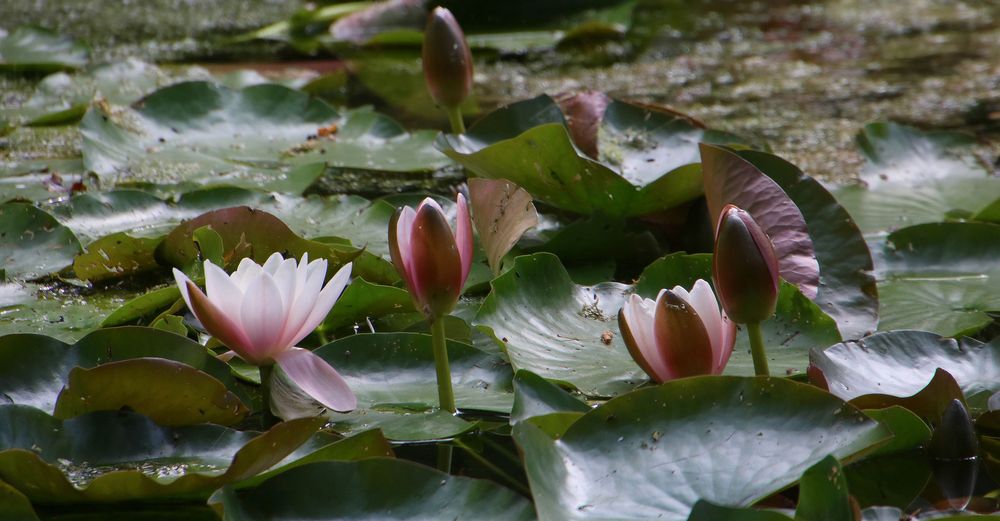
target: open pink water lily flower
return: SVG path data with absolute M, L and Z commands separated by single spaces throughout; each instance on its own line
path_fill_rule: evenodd
M 204 293 L 181 271 L 173 269 L 174 276 L 187 305 L 209 333 L 224 343 L 238 356 L 253 365 L 264 366 L 277 363 L 289 378 L 308 394 L 325 406 L 335 411 L 349 411 L 356 407 L 356 398 L 344 378 L 325 361 L 308 350 L 294 347 L 322 322 L 349 282 L 352 267 L 350 263 L 342 267 L 327 284 L 323 285 L 327 269 L 327 261 L 322 259 L 309 262 L 307 253 L 299 263 L 275 253 L 262 266 L 245 257 L 232 275 L 207 260 L 204 265 L 206 289 Z
M 679 286 L 661 290 L 656 300 L 646 299 L 634 294 L 629 297 L 619 314 L 619 324 L 624 341 L 632 357 L 653 380 L 659 383 L 678 378 L 698 375 L 721 374 L 732 353 L 736 335 L 736 327 L 721 310 L 712 288 L 705 280 L 698 279 L 690 292 Z
M 417 309 L 430 319 L 435 320 L 450 312 L 456 304 L 471 268 L 473 249 L 472 227 L 468 207 L 464 196 L 460 193 L 457 197 L 457 220 L 455 230 L 451 228 L 440 205 L 431 198 L 424 199 L 416 209 L 405 207 L 398 209 L 389 224 L 389 241 L 390 253 L 393 263 L 408 287 Z

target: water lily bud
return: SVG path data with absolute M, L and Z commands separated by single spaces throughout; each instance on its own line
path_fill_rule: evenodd
M 473 244 L 471 221 L 466 200 L 460 193 L 457 199 L 457 220 L 455 232 L 451 229 L 440 205 L 431 198 L 426 198 L 416 209 L 405 207 L 398 209 L 389 223 L 389 240 L 390 254 L 394 265 L 405 282 L 417 309 L 432 321 L 438 319 L 451 311 L 457 302 L 471 267 Z
M 934 478 L 942 495 L 951 508 L 962 510 L 966 508 L 974 491 L 978 469 L 978 439 L 969 413 L 960 400 L 954 399 L 945 409 L 941 419 L 935 429 L 928 448 Z
M 733 205 L 726 205 L 721 213 L 716 231 L 716 239 L 713 260 L 713 276 L 723 308 L 729 317 L 737 323 L 756 323 L 767 319 L 774 313 L 779 292 L 779 273 L 778 260 L 770 240 L 749 213 Z
M 446 108 L 457 108 L 465 99 L 471 90 L 473 78 L 473 66 L 471 53 L 462 30 L 455 18 L 447 8 L 437 7 L 430 14 L 424 33 L 422 58 L 425 80 L 433 100 L 439 105 Z
M 681 377 L 711 374 L 721 374 L 732 352 L 735 340 L 735 324 L 729 320 L 720 309 L 712 289 L 706 281 L 699 279 L 689 292 L 680 286 L 660 291 L 655 301 L 632 294 L 619 313 L 618 320 L 623 339 L 634 360 L 657 383 Z

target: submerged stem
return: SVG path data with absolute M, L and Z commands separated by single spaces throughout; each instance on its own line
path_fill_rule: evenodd
M 452 465 L 453 447 L 449 444 L 439 444 L 437 447 L 437 462 L 436 466 L 438 470 L 450 474 L 450 470 Z
M 453 134 L 465 134 L 465 127 L 463 117 L 459 107 L 446 108 Z
M 435 363 L 440 409 L 448 411 L 452 413 L 456 413 L 456 408 L 446 345 L 446 341 L 444 320 L 440 319 L 434 319 L 431 323 L 431 330 L 434 359 Z
M 261 385 L 261 396 L 263 405 L 262 410 L 262 425 L 264 429 L 268 429 L 277 423 L 277 418 L 272 414 L 270 405 L 271 399 L 271 379 L 274 367 L 273 365 L 261 365 L 259 370 Z
M 760 322 L 747 323 L 747 328 L 750 341 L 751 352 L 756 376 L 769 376 L 769 370 Z

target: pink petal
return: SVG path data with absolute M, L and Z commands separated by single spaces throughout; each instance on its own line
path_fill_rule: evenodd
M 280 253 L 274 251 L 268 258 L 262 266 L 263 271 L 273 276 L 281 265 L 285 259 Z
M 326 270 L 326 263 L 325 259 L 314 261 L 311 266 L 303 263 L 308 259 L 304 256 L 296 271 L 296 294 L 287 312 L 287 316 L 280 343 L 289 346 L 293 346 L 302 338 L 297 336 L 308 318 L 322 288 Z
M 401 212 L 398 219 L 396 229 L 397 248 L 403 270 L 403 275 L 409 289 L 415 294 L 420 294 L 420 290 L 413 274 L 413 264 L 412 243 L 413 226 L 416 218 L 416 213 L 411 207 L 404 207 Z
M 241 317 L 244 330 L 251 342 L 250 351 L 251 356 L 257 359 L 267 360 L 279 352 L 291 346 L 278 344 L 283 330 L 286 317 L 280 291 L 269 274 L 262 272 L 249 282 L 242 305 Z
M 722 349 L 720 353 L 719 364 L 716 374 L 721 374 L 729 360 L 733 351 L 736 339 L 737 329 L 737 325 L 722 313 L 723 331 Z
M 289 310 L 296 295 L 297 287 L 296 288 L 297 278 L 297 265 L 295 259 L 286 259 L 280 263 L 272 277 L 282 296 L 282 300 L 285 310 Z
M 422 207 L 426 206 L 430 206 L 438 210 L 438 212 L 447 217 L 447 214 L 436 200 L 430 197 L 426 197 L 418 206 L 416 210 L 418 212 Z
M 653 322 L 653 333 L 658 351 L 672 378 L 712 374 L 715 368 L 715 361 L 711 341 L 702 319 L 691 304 L 672 291 L 665 291 L 658 297 Z
M 623 317 L 636 343 L 635 347 L 643 360 L 655 374 L 650 375 L 655 381 L 662 382 L 669 378 L 672 373 L 665 364 L 660 352 L 657 348 L 653 330 L 653 314 L 655 307 L 655 302 L 649 299 L 644 299 L 634 294 L 629 297 L 622 310 Z M 660 295 L 664 294 L 662 289 Z
M 721 312 L 713 290 L 709 284 L 703 279 L 697 279 L 687 299 L 703 322 L 712 344 L 713 360 L 716 367 L 720 369 L 724 365 L 721 360 L 724 350 L 724 327 Z
M 463 194 L 459 193 L 457 197 L 457 217 L 455 238 L 460 257 L 462 269 L 462 285 L 464 286 L 471 268 L 473 252 L 473 240 L 471 220 L 466 200 Z
M 262 271 L 261 266 L 249 258 L 245 257 L 240 262 L 236 271 L 230 277 L 233 283 L 237 285 L 244 292 L 250 280 L 251 280 Z
M 352 411 L 357 405 L 356 397 L 342 376 L 324 360 L 308 350 L 299 348 L 294 348 L 274 355 L 274 359 L 289 378 L 305 392 L 329 409 L 340 412 Z
M 185 274 L 176 268 L 173 268 L 172 272 L 183 299 L 188 309 L 193 309 L 188 291 L 187 284 L 192 282 Z
M 208 298 L 193 282 L 187 281 L 185 286 L 189 304 L 189 308 L 195 315 L 209 333 L 237 352 L 243 358 L 251 363 L 259 363 L 246 354 L 251 341 L 241 327 L 227 316 L 214 304 Z

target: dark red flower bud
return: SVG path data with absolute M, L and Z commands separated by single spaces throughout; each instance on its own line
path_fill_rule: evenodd
M 424 33 L 422 58 L 425 80 L 433 100 L 439 105 L 445 108 L 457 108 L 465 99 L 471 90 L 473 78 L 473 66 L 471 53 L 462 30 L 455 18 L 447 8 L 437 7 L 430 14 Z
M 770 240 L 749 213 L 733 205 L 728 205 L 722 210 L 717 228 L 713 265 L 713 276 L 722 306 L 729 318 L 738 323 L 756 323 L 767 319 L 774 313 L 779 292 L 779 271 L 778 260 Z

